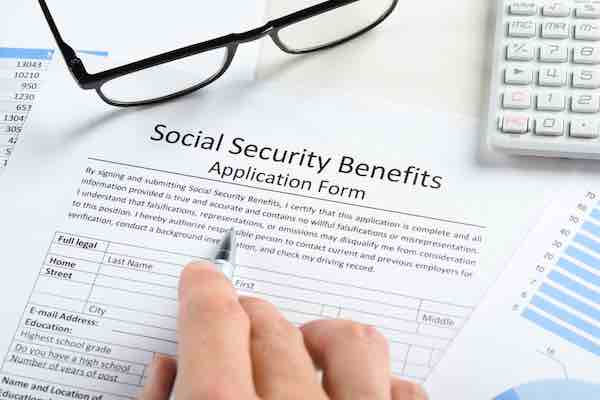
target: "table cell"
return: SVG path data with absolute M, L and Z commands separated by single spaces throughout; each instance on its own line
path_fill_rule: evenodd
M 426 379 L 431 369 L 427 366 L 411 364 L 407 363 L 404 369 L 403 374 L 404 376 L 415 379 L 422 380 Z
M 349 319 L 366 324 L 391 330 L 397 330 L 409 333 L 417 332 L 417 322 L 408 321 L 381 316 L 380 315 L 358 312 L 341 308 L 340 318 Z
M 407 362 L 412 364 L 425 365 L 429 365 L 431 358 L 433 349 L 422 348 L 422 347 L 411 346 L 408 352 Z
M 417 333 L 405 333 L 397 331 L 394 331 L 383 328 L 378 328 L 379 331 L 391 341 L 404 344 L 409 344 L 417 346 L 438 349 L 445 349 L 450 342 L 450 339 L 439 338 Z
M 122 307 L 91 302 L 86 304 L 84 312 L 89 315 L 100 316 L 100 317 L 132 322 L 137 324 L 174 330 L 176 329 L 176 318 L 168 316 L 128 309 L 123 307 Z
M 99 262 L 89 261 L 82 259 L 77 258 L 69 257 L 59 254 L 49 253 L 44 262 L 46 266 L 62 268 L 66 270 L 80 271 L 92 273 L 96 273 L 99 268 Z M 91 256 L 97 256 L 94 252 Z M 72 250 L 68 248 L 66 249 Z
M 51 246 L 48 252 L 49 256 L 63 257 L 75 259 L 81 261 L 86 261 L 89 263 L 101 264 L 103 257 L 103 253 L 99 251 L 81 249 L 69 246 L 61 245 L 55 243 L 51 245 Z
M 115 343 L 125 345 L 135 343 L 136 346 L 158 353 L 169 355 L 177 355 L 177 345 L 175 341 L 175 335 L 173 334 L 171 338 L 165 338 L 163 334 L 155 337 L 150 335 L 145 327 L 137 332 L 135 327 L 126 327 L 123 329 L 114 328 L 111 332 L 111 340 Z
M 70 374 L 68 378 L 68 383 L 76 387 L 91 387 L 96 388 L 101 391 L 116 394 L 133 396 L 137 395 L 140 387 L 139 384 L 140 378 L 123 376 L 108 373 L 100 372 L 93 368 L 87 368 L 79 367 L 82 371 L 82 376 L 75 373 Z M 32 357 L 28 357 L 17 353 L 12 352 L 7 354 L 6 361 L 4 365 L 3 372 L 10 373 L 20 376 L 27 376 L 31 375 L 31 370 L 30 361 Z M 51 364 L 57 363 L 43 360 L 35 364 L 36 368 L 36 380 L 42 381 L 59 382 L 65 382 L 65 373 L 61 371 L 49 368 Z M 59 368 L 66 368 L 71 365 L 59 362 Z M 89 378 L 85 375 L 93 377 Z
M 112 253 L 106 253 L 104 257 L 103 264 L 115 266 L 137 272 L 156 273 L 176 277 L 178 277 L 183 269 L 183 266 L 178 264 L 161 262 L 153 260 Z
M 177 315 L 177 301 L 168 299 L 160 298 L 150 295 L 137 294 L 135 295 L 121 290 L 104 287 L 94 287 L 89 298 L 89 303 L 98 303 L 110 306 L 115 305 L 126 308 L 130 310 L 135 310 L 162 315 L 176 317 Z
M 390 342 L 389 345 L 390 353 L 393 359 L 399 359 L 403 360 L 407 357 L 409 346 L 409 345 L 400 343 Z
M 158 273 L 150 272 L 142 272 L 129 269 L 125 267 L 120 267 L 103 264 L 101 270 L 101 274 L 128 280 L 132 280 L 145 282 L 151 284 L 174 288 L 178 287 L 179 278 Z
M 442 328 L 426 325 L 420 324 L 418 330 L 418 332 L 423 334 L 441 338 L 453 339 L 457 335 L 458 331 L 456 330 L 446 328 Z
M 170 264 L 182 267 L 190 262 L 203 259 L 200 257 L 173 252 L 162 251 L 148 248 L 141 246 L 136 246 L 110 242 L 110 243 L 107 253 L 118 255 L 126 255 L 129 257 L 147 260 L 151 260 L 160 263 Z
M 282 297 L 290 298 L 311 303 L 315 303 L 317 298 L 320 304 L 335 307 L 343 306 L 348 309 L 352 309 L 369 313 L 370 312 L 386 315 L 393 317 L 416 321 L 417 314 L 418 302 L 414 304 L 414 309 L 398 307 L 371 301 L 367 299 L 363 299 L 354 297 L 350 294 L 347 295 L 322 291 L 318 283 L 313 282 L 312 286 L 306 286 L 302 287 L 294 286 L 290 286 L 284 281 L 280 281 L 270 282 L 262 279 L 276 276 L 269 276 L 263 275 L 256 277 L 241 275 L 237 271 L 233 282 L 236 287 L 241 290 Z
M 346 285 L 287 274 L 270 271 L 244 266 L 238 266 L 236 270 L 236 277 L 241 277 L 269 282 L 280 283 L 286 287 L 309 288 L 317 289 L 321 293 L 350 298 L 355 298 L 367 300 L 376 298 L 378 303 L 385 303 L 399 307 L 404 307 L 417 309 L 420 303 L 419 299 L 407 297 L 393 293 Z
M 418 322 L 422 324 L 445 328 L 455 329 L 459 329 L 464 324 L 465 318 L 433 313 L 426 311 L 420 311 L 418 317 Z
M 38 330 L 46 330 L 50 333 L 60 333 L 72 335 L 77 335 L 99 327 L 100 323 L 99 319 L 90 316 L 86 316 L 76 311 L 69 311 L 45 305 L 35 305 L 27 308 L 24 313 L 23 326 Z
M 82 236 L 69 234 L 68 233 L 56 232 L 53 243 L 59 244 L 60 245 L 73 247 L 78 249 L 105 252 L 108 244 L 108 242 Z
M 102 267 L 95 282 L 95 286 L 101 286 L 125 291 L 129 293 L 133 296 L 140 294 L 143 295 L 149 295 L 176 301 L 178 296 L 178 291 L 176 287 L 168 287 L 131 280 L 127 280 L 119 277 L 115 277 L 104 275 L 104 270 Z
M 432 352 L 431 362 L 430 360 L 430 367 L 435 367 L 443 357 L 446 351 L 437 349 Z
M 34 291 L 54 295 L 61 296 L 72 299 L 80 299 L 85 300 L 88 296 L 92 288 L 91 284 L 80 283 L 52 278 L 45 276 L 40 276 L 36 283 Z
M 41 384 L 48 385 L 56 391 L 67 393 L 77 393 L 81 399 L 91 399 L 114 400 L 124 400 L 123 395 L 109 395 L 111 394 L 97 392 L 93 390 L 83 389 L 80 387 L 71 386 L 71 384 L 63 378 L 58 381 L 51 381 L 42 379 L 38 377 L 30 378 L 22 375 L 0 374 L 0 380 L 3 381 L 7 379 L 15 380 L 29 387 Z M 18 398 L 26 399 L 31 397 L 28 389 L 21 392 L 20 389 L 15 389 L 13 386 L 12 390 L 14 394 L 23 395 L 20 397 L 13 397 Z
M 38 306 L 51 305 L 57 308 L 66 310 L 75 311 L 75 312 L 79 311 L 84 307 L 85 303 L 85 299 L 72 299 L 61 296 L 54 295 L 37 292 L 33 291 L 31 295 L 30 304 Z
M 130 346 L 120 346 L 112 343 L 51 333 L 47 334 L 41 331 L 33 329 L 23 329 L 18 331 L 15 339 L 17 340 L 40 344 L 50 344 L 59 348 L 66 349 L 88 355 L 106 356 L 128 362 L 142 364 L 146 364 L 152 361 L 153 357 L 153 352 L 140 350 Z
M 95 281 L 96 274 L 94 273 L 79 271 L 70 270 L 68 269 L 49 266 L 43 266 L 40 271 L 40 276 L 55 279 L 64 280 L 91 285 Z
M 472 307 L 461 306 L 435 302 L 434 301 L 424 300 L 421 306 L 421 310 L 426 311 L 433 313 L 437 313 L 451 316 L 464 317 L 468 317 L 472 313 L 473 309 Z
M 257 298 L 258 297 L 270 302 L 280 309 L 289 311 L 293 311 L 312 315 L 314 318 L 321 316 L 322 306 L 321 304 L 305 302 L 287 298 L 284 298 L 267 294 L 258 294 Z

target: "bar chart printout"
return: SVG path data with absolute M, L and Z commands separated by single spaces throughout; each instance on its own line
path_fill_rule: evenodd
M 594 355 L 600 357 L 600 204 L 597 204 L 586 216 L 582 218 L 583 222 L 568 244 L 564 245 L 564 250 L 556 262 L 522 314 L 523 317 L 545 330 L 552 333 Z M 570 216 L 572 221 L 579 220 L 578 216 Z
M 448 353 L 438 366 L 427 383 L 431 395 L 470 400 L 486 398 L 498 400 L 537 400 L 542 399 L 565 400 L 577 399 L 588 400 L 600 398 L 600 192 L 575 190 L 559 196 L 557 201 L 546 210 L 542 219 L 516 254 L 504 274 L 490 291 Z M 476 380 L 476 376 L 484 376 L 490 379 Z M 468 385 L 469 393 L 465 396 L 464 388 Z

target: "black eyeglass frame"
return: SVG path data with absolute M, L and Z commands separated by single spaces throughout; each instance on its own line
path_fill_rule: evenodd
M 292 54 L 303 54 L 331 48 L 345 43 L 358 37 L 374 28 L 386 19 L 395 9 L 399 0 L 392 0 L 389 9 L 370 25 L 348 36 L 324 45 L 300 50 L 289 49 L 280 39 L 279 33 L 282 29 L 302 21 L 356 2 L 369 0 L 329 0 L 270 21 L 258 28 L 241 33 L 234 33 L 210 40 L 187 46 L 104 71 L 92 74 L 88 73 L 82 61 L 77 55 L 73 48 L 64 41 L 45 0 L 39 0 L 43 13 L 61 53 L 74 79 L 81 88 L 87 90 L 94 89 L 105 103 L 115 106 L 125 107 L 155 104 L 188 94 L 212 83 L 223 75 L 230 66 L 239 45 L 269 36 L 282 51 Z M 177 92 L 145 101 L 133 102 L 121 102 L 113 100 L 105 96 L 101 89 L 103 85 L 114 79 L 149 68 L 216 49 L 226 49 L 226 54 L 224 62 L 220 70 L 208 79 L 198 84 Z

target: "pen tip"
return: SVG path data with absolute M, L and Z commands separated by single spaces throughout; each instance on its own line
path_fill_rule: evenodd
M 234 227 L 225 232 L 225 234 L 220 244 L 216 259 L 229 259 L 235 251 L 236 247 L 236 240 Z

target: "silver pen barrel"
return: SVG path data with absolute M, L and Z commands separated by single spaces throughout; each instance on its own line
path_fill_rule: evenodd
M 235 269 L 236 255 L 237 246 L 236 239 L 236 234 L 233 228 L 226 232 L 226 233 L 220 244 L 213 263 L 219 268 L 221 272 L 231 280 Z

